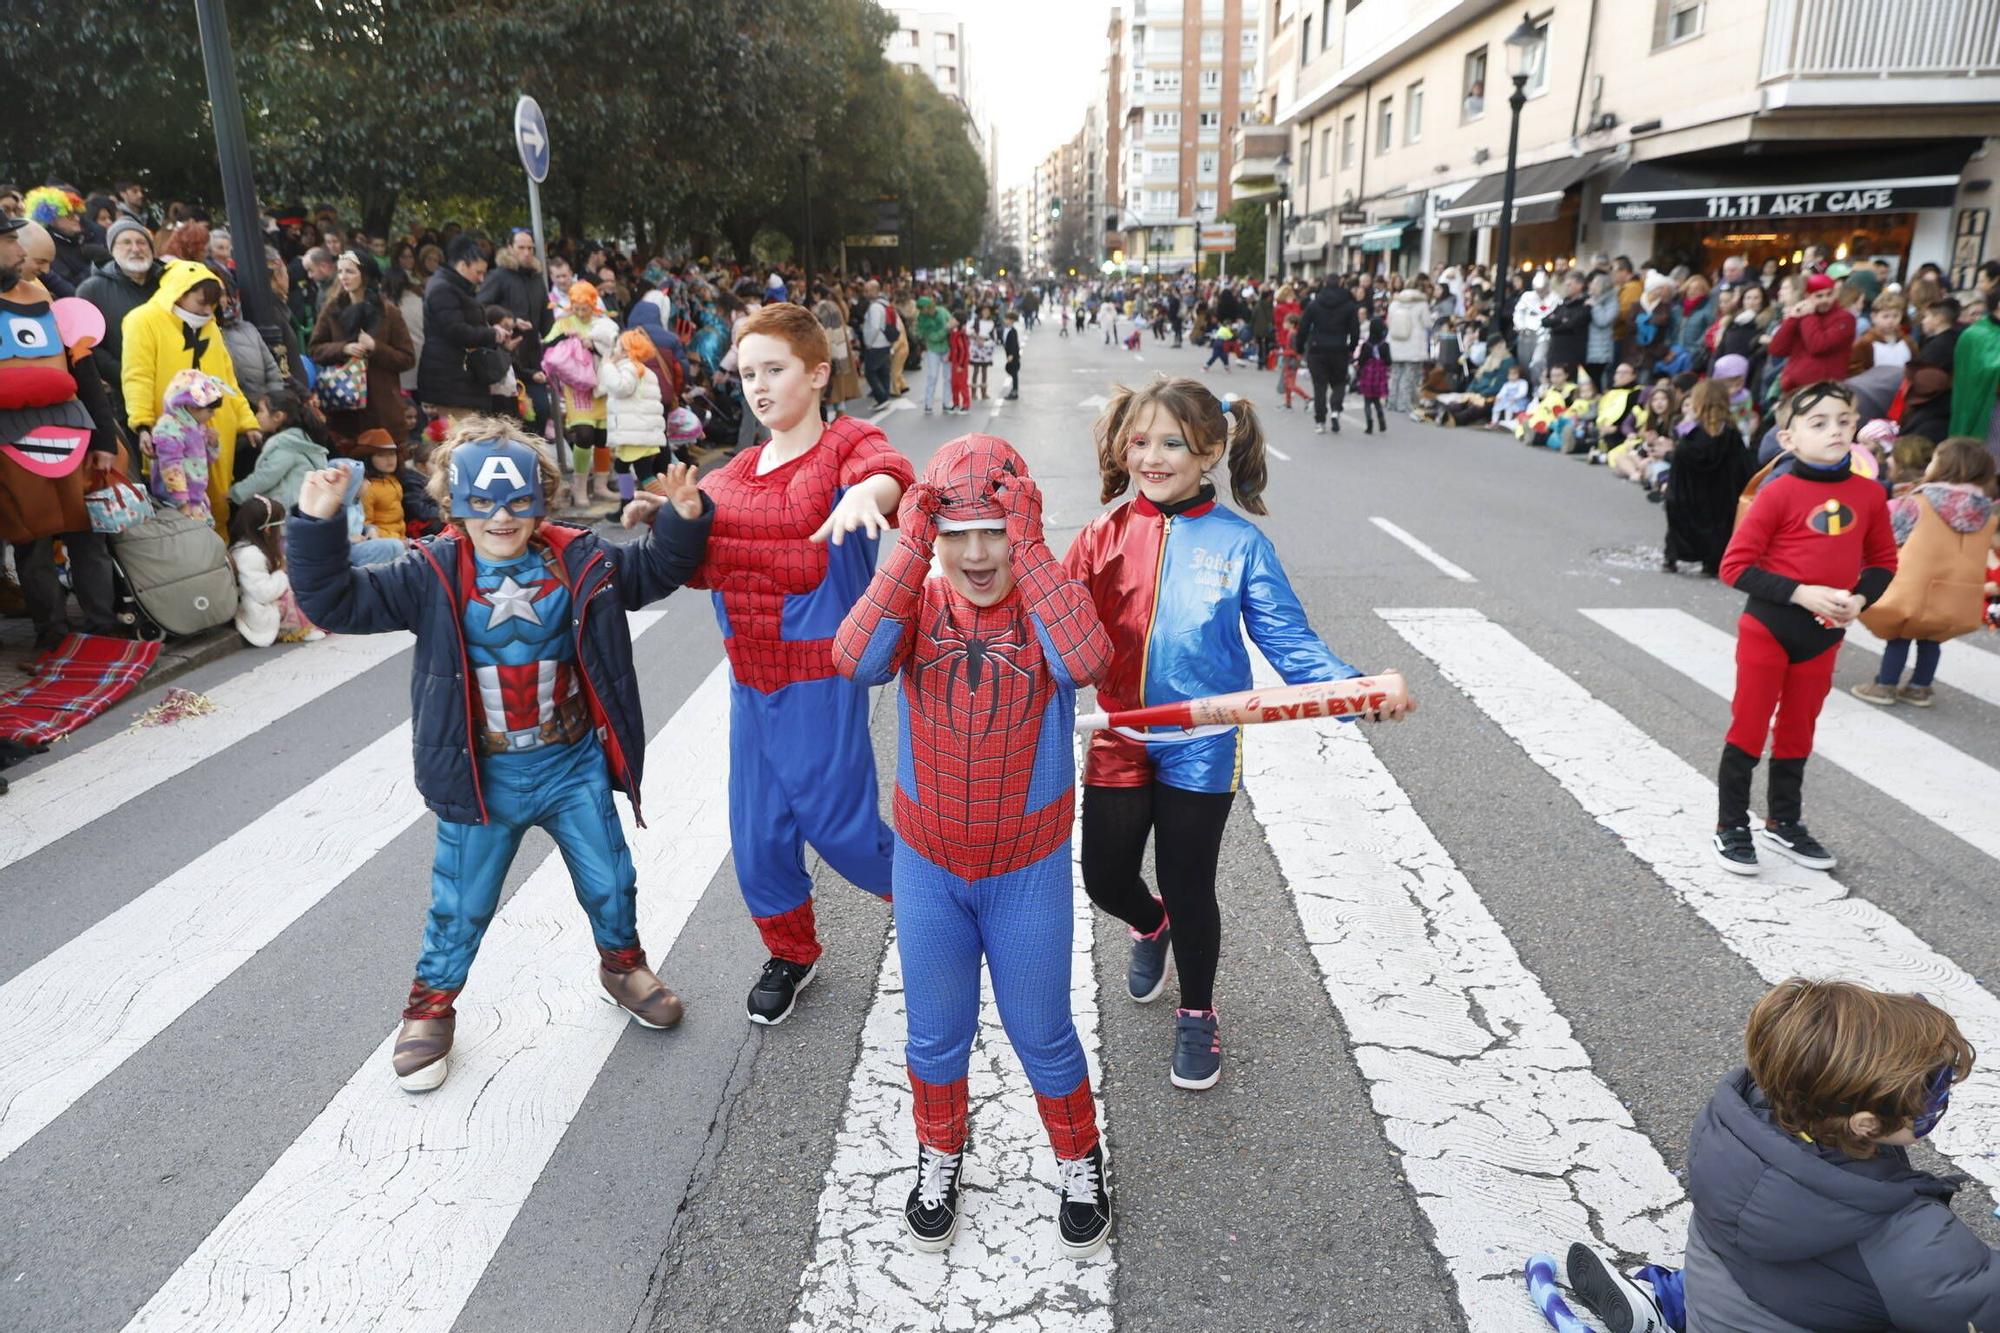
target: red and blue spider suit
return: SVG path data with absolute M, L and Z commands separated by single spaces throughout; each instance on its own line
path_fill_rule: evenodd
M 871 893 L 887 897 L 891 887 L 891 835 L 880 818 L 866 689 L 840 677 L 833 666 L 832 639 L 874 572 L 876 543 L 850 534 L 840 546 L 810 541 L 848 488 L 881 474 L 907 487 L 915 471 L 875 425 L 844 417 L 826 426 L 820 441 L 797 458 L 760 473 L 759 461 L 768 445 L 749 448 L 699 483 L 717 508 L 705 559 L 690 585 L 711 588 L 731 670 L 729 821 L 735 871 L 744 899 L 772 957 L 810 967 L 820 956 L 803 848 L 808 841 L 842 876 Z
M 1108 668 L 1112 650 L 1086 590 L 1066 577 L 1043 541 L 1039 496 L 1018 454 L 1004 440 L 974 434 L 946 444 L 902 502 L 902 537 L 841 629 L 834 650 L 839 669 L 861 685 L 882 684 L 900 671 L 894 908 L 909 1024 L 907 1056 L 919 1141 L 941 1152 L 958 1153 L 967 1138 L 967 1063 L 977 1027 L 982 953 L 991 974 L 999 1016 L 1025 1068 L 1058 1159 L 1082 1159 L 1099 1141 L 1084 1055 L 1071 1015 L 1073 757 L 1074 695 Z M 976 606 L 942 577 L 926 579 L 938 527 L 1005 523 L 1016 586 L 995 606 Z

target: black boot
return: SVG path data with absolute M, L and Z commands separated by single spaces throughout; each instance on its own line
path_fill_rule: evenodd
M 1718 813 L 1717 826 L 1721 828 L 1747 827 L 1749 822 L 1749 804 L 1753 776 L 1759 757 L 1726 742 L 1718 770 Z
M 1771 762 L 1768 781 L 1769 817 L 1767 825 L 1758 831 L 1758 842 L 1764 847 L 1810 869 L 1831 870 L 1837 865 L 1837 859 L 1812 836 L 1802 821 L 1802 787 L 1806 758 L 1775 759 Z

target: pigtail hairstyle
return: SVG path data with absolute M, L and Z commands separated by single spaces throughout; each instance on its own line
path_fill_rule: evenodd
M 1230 421 L 1228 459 L 1231 494 L 1238 506 L 1247 512 L 1261 516 L 1269 514 L 1261 496 L 1267 481 L 1267 463 L 1263 429 L 1254 409 L 1248 399 L 1237 397 L 1227 404 L 1225 412 Z
M 1093 427 L 1093 433 L 1100 470 L 1100 503 L 1107 503 L 1123 494 L 1129 486 L 1130 478 L 1124 459 L 1124 436 L 1136 395 L 1132 389 L 1116 384 Z

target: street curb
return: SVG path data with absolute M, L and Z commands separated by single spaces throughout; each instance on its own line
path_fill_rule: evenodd
M 152 667 L 142 679 L 139 686 L 141 690 L 156 688 L 198 668 L 219 660 L 245 646 L 233 622 L 192 636 L 172 640 L 165 645 Z

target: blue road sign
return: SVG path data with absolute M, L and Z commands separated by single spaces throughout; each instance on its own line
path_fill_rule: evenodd
M 538 184 L 545 181 L 550 163 L 550 146 L 547 126 L 540 108 L 534 98 L 524 95 L 518 100 L 514 118 L 514 127 L 517 146 L 522 163 L 528 175 Z

